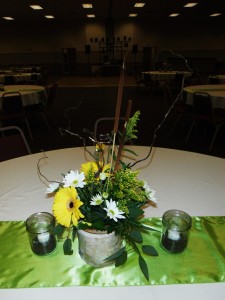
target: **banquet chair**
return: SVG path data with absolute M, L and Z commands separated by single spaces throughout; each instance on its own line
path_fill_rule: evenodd
M 53 83 L 50 87 L 50 88 L 48 92 L 48 96 L 46 105 L 46 109 L 49 109 L 54 104 L 57 94 L 58 89 L 58 85 L 57 83 Z
M 174 79 L 169 82 L 170 87 L 173 97 L 176 98 L 176 97 L 180 92 L 183 86 L 184 78 L 184 74 L 182 73 L 176 73 Z
M 107 138 L 111 137 L 114 127 L 114 122 L 115 118 L 113 117 L 101 117 L 103 118 L 99 118 L 95 121 L 94 128 L 94 140 L 97 141 L 105 143 L 110 143 L 113 142 L 109 139 Z M 119 121 L 118 130 L 121 134 L 123 128 L 125 119 L 124 117 L 120 117 Z M 118 141 L 119 140 L 115 141 L 118 142 Z
M 208 84 L 219 84 L 220 82 L 219 83 L 219 78 L 216 76 L 209 76 L 208 79 Z
M 209 152 L 211 152 L 214 144 L 216 140 L 218 134 L 222 126 L 225 126 L 225 116 L 224 119 L 218 124 L 217 124 L 212 140 L 209 147 Z
M 14 85 L 15 83 L 15 79 L 13 75 L 5 75 L 5 77 L 4 84 L 7 85 Z
M 16 125 L 21 121 L 25 123 L 26 125 L 31 139 L 33 139 L 28 120 L 26 112 L 25 112 L 22 100 L 21 94 L 18 92 L 7 92 L 2 95 L 2 103 L 1 116 L 0 121 L 3 126 L 8 125 Z
M 192 111 L 186 103 L 186 98 L 184 94 L 180 95 L 178 100 L 175 102 L 177 95 L 174 97 L 172 93 L 171 88 L 168 84 L 163 86 L 164 98 L 166 102 L 168 111 L 170 110 L 167 121 L 171 121 L 172 125 L 170 130 L 169 132 L 169 136 L 171 136 L 179 122 L 183 119 L 188 120 L 186 119 L 191 119 L 192 115 Z
M 208 124 L 212 126 L 214 130 L 214 134 L 211 142 L 209 147 L 209 151 L 211 151 L 213 145 L 218 131 L 223 124 L 225 124 L 225 117 L 219 114 L 216 114 L 212 105 L 211 97 L 208 93 L 204 92 L 195 92 L 193 95 L 193 121 L 187 136 L 185 142 L 188 143 L 188 141 L 195 126 L 196 127 L 199 123 L 207 125 Z
M 37 81 L 35 80 L 33 80 L 29 79 L 31 80 L 26 80 L 22 82 L 20 82 L 21 84 L 28 85 L 37 85 Z
M 6 127 L 0 127 L 0 161 L 4 161 L 10 159 L 22 156 L 31 154 L 31 151 L 25 136 L 23 132 L 20 127 L 14 126 L 10 126 Z
M 146 92 L 150 90 L 150 92 L 154 92 L 153 91 L 156 86 L 156 82 L 152 80 L 151 75 L 150 73 L 145 73 L 144 71 L 143 75 L 141 72 L 138 76 L 138 73 L 135 77 L 136 81 L 136 85 L 139 89 L 140 86 L 144 87 L 144 92 Z
M 151 74 L 145 73 L 143 75 L 143 80 L 145 92 L 150 91 L 150 95 L 154 95 L 153 94 L 159 87 L 159 86 L 158 82 L 152 79 Z
M 38 74 L 36 73 L 32 73 L 31 76 L 30 80 L 27 82 L 30 82 L 30 85 L 31 83 L 32 85 L 31 81 L 32 83 L 33 82 L 34 85 L 38 85 Z
M 57 83 L 53 83 L 50 87 L 47 95 L 47 99 L 46 103 L 42 103 L 35 105 L 30 106 L 26 108 L 28 114 L 35 114 L 40 117 L 41 117 L 44 122 L 46 125 L 49 131 L 51 131 L 51 128 L 48 121 L 46 117 L 46 113 L 51 109 L 55 102 L 56 97 L 57 95 L 58 85 Z

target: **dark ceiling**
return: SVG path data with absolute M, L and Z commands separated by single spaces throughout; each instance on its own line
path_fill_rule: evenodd
M 220 12 L 223 14 L 215 19 L 220 20 L 225 20 L 225 0 L 154 0 L 90 0 L 35 0 L 31 1 L 25 0 L 0 0 L 0 22 L 8 22 L 1 17 L 8 16 L 13 17 L 16 22 L 41 22 L 45 20 L 44 15 L 53 15 L 55 19 L 46 21 L 66 21 L 86 19 L 87 12 L 94 13 L 96 16 L 95 20 L 101 20 L 110 17 L 114 19 L 127 19 L 129 13 L 138 13 L 137 20 L 141 19 L 163 21 L 168 20 L 168 15 L 171 13 L 181 13 L 176 19 L 183 22 L 190 22 L 193 20 L 201 22 L 209 20 L 209 14 Z M 28 6 L 31 4 L 38 4 L 42 6 L 44 10 L 34 11 Z M 82 3 L 93 3 L 93 9 L 83 10 Z M 184 8 L 183 6 L 189 2 L 198 2 L 198 5 L 192 8 Z M 144 8 L 134 8 L 134 2 L 146 2 Z

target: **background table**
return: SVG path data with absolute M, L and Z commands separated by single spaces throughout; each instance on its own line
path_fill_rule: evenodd
M 9 74 L 0 74 L 0 83 L 4 83 L 5 81 L 5 76 L 13 76 L 13 77 L 15 81 L 15 83 L 26 81 L 28 81 L 32 79 L 32 75 L 35 74 L 36 74 L 37 78 L 40 79 L 41 79 L 41 74 L 39 73 L 29 73 L 25 72 L 27 73 L 23 73 Z
M 184 77 L 187 77 L 191 75 L 191 72 L 185 71 L 144 71 L 146 72 L 142 72 L 142 74 L 148 74 L 150 75 L 152 80 L 159 81 L 164 81 L 173 80 L 175 78 L 176 74 L 184 74 Z
M 22 97 L 23 105 L 25 106 L 37 104 L 41 103 L 45 103 L 45 102 L 47 98 L 46 90 L 43 86 L 31 85 L 6 85 L 8 86 L 4 86 L 4 91 L 0 91 L 0 109 L 1 107 L 1 98 L 4 93 L 9 92 L 20 92 Z
M 157 193 L 158 207 L 148 207 L 145 213 L 146 217 L 161 216 L 166 210 L 174 208 L 183 210 L 193 216 L 223 216 L 225 211 L 225 163 L 224 159 L 188 152 L 169 149 L 155 148 L 150 158 L 135 166 L 140 169 L 140 177 L 146 180 Z M 225 290 L 225 282 L 212 284 L 160 285 L 153 286 L 104 288 L 98 287 L 84 287 L 29 289 L 6 289 L 0 290 L 0 298 L 6 300 L 25 299 L 51 299 L 58 300 L 75 297 L 82 297 L 82 299 L 106 299 L 111 300 L 127 298 L 131 300 L 138 299 L 177 299 L 181 297 L 184 300 L 197 299 L 212 300 L 215 296 L 217 300 L 224 300 Z M 0 220 L 25 220 L 30 214 L 41 211 L 51 211 L 53 198 L 47 198 L 45 193 L 46 187 L 38 176 L 37 167 L 38 160 L 44 156 L 39 153 L 0 163 L 1 188 L 0 193 Z M 47 152 L 48 159 L 43 160 L 40 165 L 42 173 L 51 180 L 61 179 L 61 174 L 66 172 L 70 169 L 79 169 L 81 164 L 85 159 L 83 148 L 71 148 Z M 149 147 L 131 147 L 142 158 L 147 155 Z
M 215 76 L 219 78 L 219 83 L 224 84 L 225 84 L 225 75 L 224 75 L 220 74 L 222 75 L 217 75 Z
M 188 86 L 183 89 L 183 91 L 187 93 L 187 97 L 186 104 L 191 105 L 193 105 L 193 93 L 196 92 L 205 92 L 209 94 L 211 96 L 212 104 L 214 108 L 218 108 L 225 109 L 225 84 L 220 84 L 218 85 L 215 84 L 211 85 L 204 85 Z
M 210 75 L 208 78 L 209 81 L 212 80 L 213 80 L 217 82 L 214 84 L 219 84 L 217 83 L 221 84 L 225 84 L 225 75 L 221 74 L 217 74 L 219 75 Z M 208 82 L 211 84 L 212 83 L 214 82 Z

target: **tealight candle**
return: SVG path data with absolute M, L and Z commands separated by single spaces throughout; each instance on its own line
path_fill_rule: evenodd
M 191 227 L 191 217 L 186 213 L 182 211 L 174 209 L 175 210 L 170 210 L 165 212 L 162 218 L 163 228 L 161 239 L 161 244 L 164 249 L 172 253 L 178 253 L 183 251 L 186 247 L 188 242 L 189 232 L 189 231 Z
M 54 216 L 49 213 L 45 212 L 41 212 L 31 215 L 26 221 L 26 227 L 30 243 L 31 248 L 34 253 L 38 255 L 45 255 L 49 254 L 55 250 L 56 246 L 56 239 L 53 233 L 54 225 L 55 227 L 55 223 Z
M 50 238 L 50 234 L 47 232 L 46 233 L 42 233 L 37 236 L 39 242 L 45 244 L 43 243 L 47 243 L 48 242 Z
M 176 231 L 172 230 L 168 230 L 168 238 L 172 240 L 179 240 L 180 238 L 180 233 Z

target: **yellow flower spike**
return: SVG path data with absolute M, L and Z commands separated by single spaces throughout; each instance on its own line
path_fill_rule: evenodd
M 77 226 L 78 222 L 80 218 L 84 218 L 84 216 L 79 209 L 83 204 L 83 203 L 79 198 L 76 189 L 73 187 L 65 187 L 67 188 L 62 188 L 56 193 L 53 204 L 53 213 L 58 223 L 68 228 L 72 225 Z
M 106 144 L 100 143 L 96 143 L 95 148 L 96 146 L 96 151 L 99 152 L 100 152 L 104 151 L 105 145 Z

